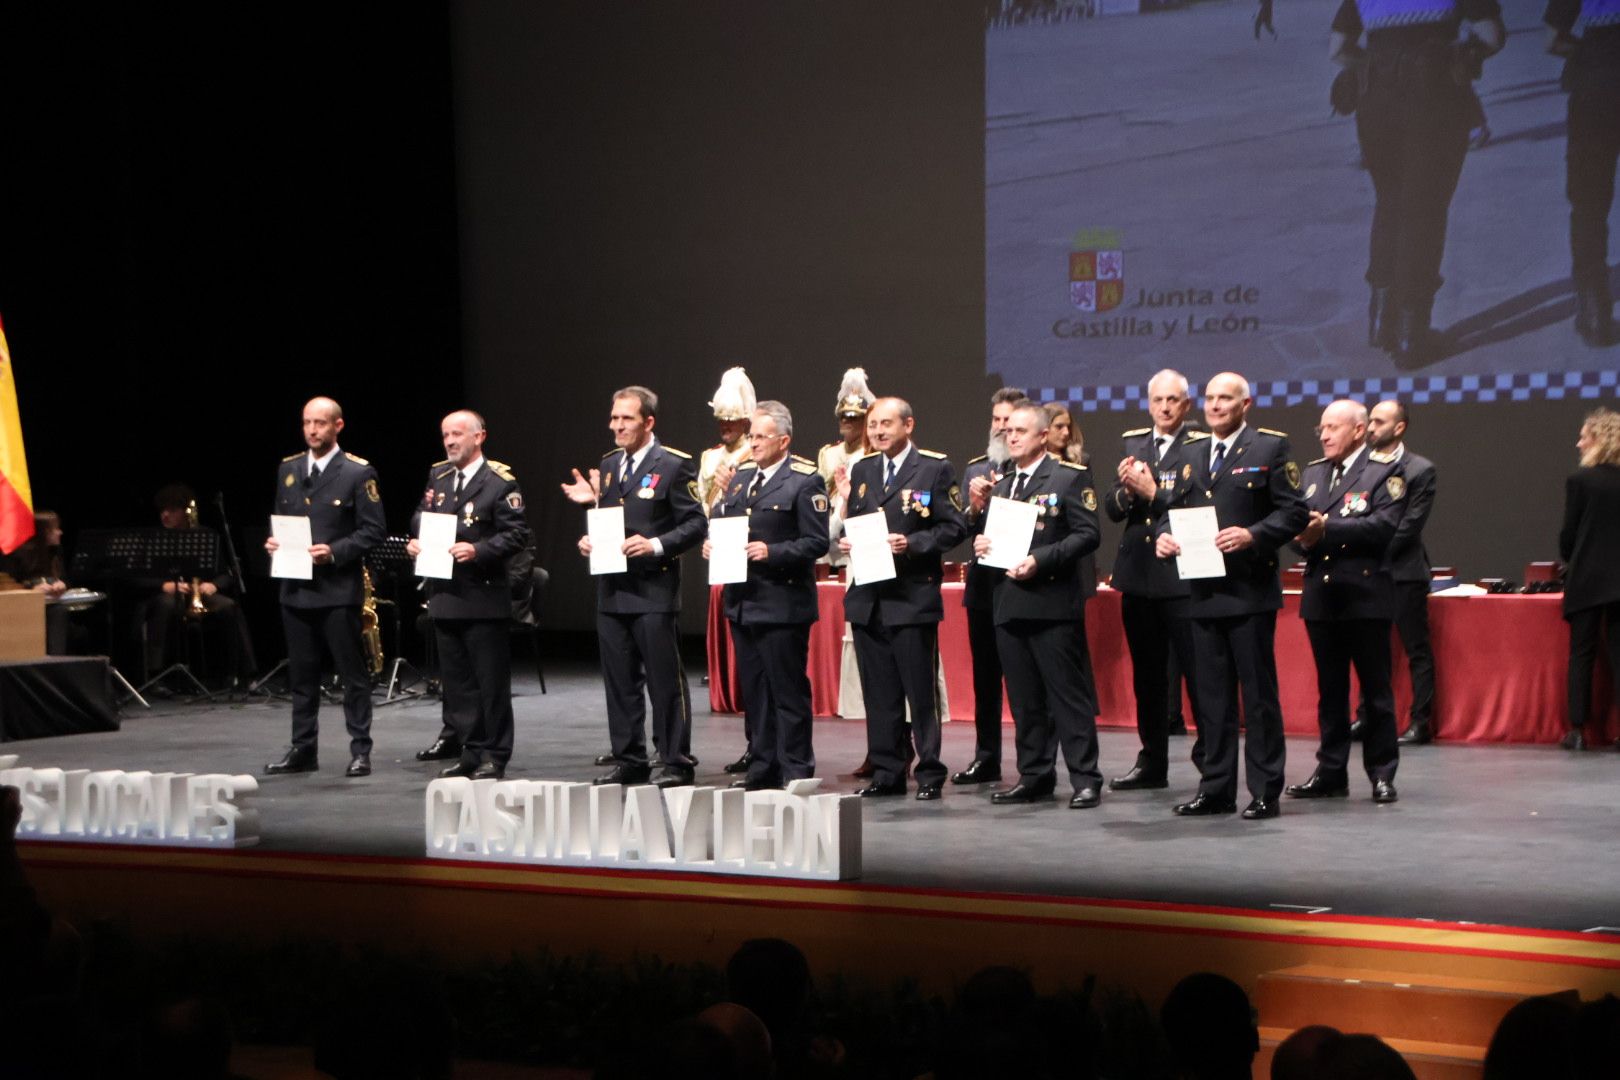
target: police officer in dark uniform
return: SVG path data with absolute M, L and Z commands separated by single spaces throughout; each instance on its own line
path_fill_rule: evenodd
M 1371 288 L 1369 307 L 1369 344 L 1387 350 L 1401 366 L 1420 366 L 1434 359 L 1430 322 L 1434 297 L 1443 281 L 1440 275 L 1449 208 L 1466 154 L 1474 106 L 1470 82 L 1479 77 L 1483 60 L 1500 49 L 1505 39 L 1498 0 L 1343 0 L 1332 22 L 1329 52 L 1335 63 L 1357 71 L 1362 88 L 1357 106 L 1357 134 L 1375 194 L 1366 280 Z M 1457 41 L 1464 20 L 1471 32 L 1465 43 Z M 1364 30 L 1368 36 L 1365 52 L 1356 44 Z
M 749 737 L 749 763 L 746 776 L 732 785 L 752 790 L 780 787 L 790 781 L 814 776 L 811 688 L 807 672 L 810 627 L 819 617 L 814 563 L 829 551 L 828 501 L 823 481 L 814 463 L 788 453 L 793 431 L 792 413 L 779 401 L 763 401 L 756 406 L 748 436 L 752 459 L 738 467 L 710 518 L 748 517 L 748 580 L 723 587 L 724 614 L 730 623 Z M 706 541 L 702 553 L 709 558 L 712 546 Z
M 1083 556 L 1096 550 L 1101 538 L 1096 515 L 1097 497 L 1088 469 L 1045 453 L 1048 412 L 1027 400 L 1016 407 L 1008 422 L 1009 470 L 995 485 L 994 496 L 1034 504 L 1039 511 L 1028 553 L 1009 569 L 989 568 L 1000 578 L 994 582 L 994 620 L 1009 702 L 1013 711 L 1019 778 L 1010 788 L 992 794 L 997 805 L 1027 803 L 1052 796 L 1057 752 L 1060 745 L 1073 787 L 1070 809 L 1094 808 L 1100 802 L 1101 776 L 1098 765 L 1095 696 L 1084 626 L 1084 599 L 1079 570 Z M 986 515 L 976 523 L 975 557 L 991 554 L 991 539 L 983 534 Z
M 1188 382 L 1181 373 L 1164 369 L 1148 383 L 1148 406 L 1155 425 L 1124 433 L 1124 457 L 1118 466 L 1116 482 L 1102 502 L 1109 519 L 1125 524 L 1113 570 L 1112 587 L 1121 594 L 1121 616 L 1131 658 L 1137 725 L 1141 747 L 1132 769 L 1108 783 L 1112 790 L 1162 789 L 1168 786 L 1168 725 L 1172 693 L 1179 698 L 1180 686 L 1169 681 L 1170 659 L 1191 680 L 1195 678 L 1190 622 L 1187 615 L 1189 590 L 1172 563 L 1155 557 L 1156 528 L 1185 481 L 1182 474 L 1203 449 L 1207 433 L 1190 429 L 1185 421 L 1192 404 Z M 1195 742 L 1194 762 L 1201 760 L 1202 741 Z
M 432 618 L 445 698 L 445 716 L 461 748 L 459 761 L 441 771 L 440 776 L 501 779 L 511 755 L 513 740 L 510 638 L 512 603 L 508 561 L 531 543 L 521 490 L 507 465 L 482 456 L 486 432 L 482 416 L 467 409 L 446 415 L 440 426 L 447 459 L 431 466 L 425 492 L 413 516 L 407 553 L 413 557 L 421 554 L 420 529 L 423 512 L 456 515 L 455 541 L 449 550 L 454 561 L 451 579 L 427 578 L 428 612 Z
M 1294 798 L 1342 797 L 1348 793 L 1347 764 L 1350 745 L 1350 672 L 1353 665 L 1367 709 L 1362 735 L 1363 759 L 1377 803 L 1397 801 L 1393 780 L 1399 759 L 1389 652 L 1395 592 L 1387 563 L 1387 551 L 1401 518 L 1406 489 L 1399 467 L 1388 454 L 1373 455 L 1366 446 L 1367 409 L 1355 401 L 1339 400 L 1324 409 L 1318 430 L 1325 456 L 1310 463 L 1302 477 L 1310 521 L 1293 544 L 1307 559 L 1301 609 L 1317 670 L 1320 741 L 1316 769 L 1305 783 L 1288 786 L 1285 793 Z
M 1276 615 L 1283 606 L 1277 552 L 1306 525 L 1309 513 L 1299 493 L 1300 475 L 1283 432 L 1249 426 L 1244 419 L 1251 404 L 1248 382 L 1235 373 L 1221 373 L 1205 386 L 1205 417 L 1210 436 L 1183 470 L 1186 486 L 1176 494 L 1171 507 L 1215 507 L 1219 529 L 1214 544 L 1224 557 L 1225 575 L 1189 581 L 1189 602 L 1196 673 L 1193 688 L 1194 715 L 1204 744 L 1201 783 L 1194 798 L 1173 808 L 1178 815 L 1193 816 L 1230 813 L 1236 810 L 1240 690 L 1241 694 L 1246 784 L 1252 798 L 1242 815 L 1249 820 L 1275 817 L 1284 782 L 1285 747 L 1274 646 Z M 1157 527 L 1156 551 L 1161 558 L 1174 557 L 1182 549 L 1170 530 L 1168 512 Z
M 312 580 L 281 579 L 281 607 L 288 648 L 289 686 L 292 699 L 292 743 L 282 759 L 264 767 L 267 774 L 299 773 L 318 769 L 318 716 L 323 652 L 330 653 L 344 686 L 344 712 L 352 756 L 345 775 L 355 777 L 370 775 L 371 684 L 361 642 L 360 606 L 363 600 L 362 559 L 387 533 L 375 469 L 364 459 L 340 451 L 336 440 L 344 425 L 341 407 L 330 398 L 317 397 L 305 404 L 302 422 L 307 451 L 284 458 L 278 469 L 274 514 L 309 517 L 314 565 Z M 273 536 L 266 541 L 266 550 L 274 552 L 279 545 Z
M 1567 113 L 1566 192 L 1570 205 L 1570 242 L 1577 307 L 1574 325 L 1585 343 L 1599 348 L 1616 341 L 1608 262 L 1608 218 L 1612 206 L 1617 162 L 1620 158 L 1620 0 L 1549 0 L 1544 17 L 1550 33 L 1549 51 L 1566 58 L 1561 83 L 1569 95 Z
M 1002 778 L 1003 676 L 997 645 L 993 603 L 995 583 L 1002 571 L 979 565 L 976 560 L 968 563 L 964 590 L 975 702 L 975 753 L 972 763 L 951 776 L 954 784 L 974 784 L 997 781 Z M 991 396 L 991 418 L 987 453 L 968 461 L 961 481 L 968 495 L 966 513 L 970 528 L 982 519 L 993 487 L 1005 471 L 1011 456 L 1006 443 L 1007 424 L 1017 403 L 1027 398 L 1021 388 L 1001 387 Z
M 597 575 L 597 626 L 614 766 L 597 783 L 644 784 L 652 774 L 645 740 L 647 700 L 651 702 L 654 747 L 663 765 L 654 782 L 663 787 L 691 784 L 695 762 L 690 753 L 690 695 L 678 648 L 677 616 L 680 606 L 680 555 L 702 542 L 707 522 L 696 491 L 696 468 L 689 454 L 661 444 L 654 435 L 659 398 L 645 387 L 631 386 L 614 393 L 610 422 L 617 448 L 603 457 L 600 467 L 584 478 L 577 469 L 561 489 L 577 504 L 624 508 L 628 566 L 625 572 Z M 583 556 L 592 550 L 588 534 L 577 544 Z
M 874 770 L 873 782 L 857 793 L 869 797 L 906 794 L 906 710 L 909 705 L 916 756 L 917 799 L 938 800 L 947 771 L 940 759 L 941 731 L 936 709 L 935 681 L 938 662 L 938 627 L 944 616 L 940 590 L 943 554 L 965 538 L 967 530 L 954 468 L 943 454 L 919 448 L 911 441 L 915 423 L 910 405 L 900 398 L 879 398 L 868 412 L 868 438 L 875 451 L 850 468 L 851 492 L 844 520 L 871 513 L 885 514 L 896 577 L 883 582 L 852 585 L 845 596 L 845 614 L 852 627 L 867 716 L 868 756 Z M 838 541 L 846 554 L 851 546 L 846 536 Z

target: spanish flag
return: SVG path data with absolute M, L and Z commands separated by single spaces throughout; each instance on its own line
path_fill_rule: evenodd
M 28 477 L 16 390 L 11 361 L 4 334 L 3 324 L 0 324 L 0 553 L 9 554 L 34 535 L 34 520 L 31 489 Z

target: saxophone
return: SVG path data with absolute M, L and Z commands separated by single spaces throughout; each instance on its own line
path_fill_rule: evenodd
M 192 577 L 190 585 L 190 599 L 185 611 L 185 618 L 199 620 L 205 617 L 207 613 L 201 590 L 202 581 L 200 577 Z M 199 516 L 196 500 L 191 498 L 186 507 L 187 528 L 194 529 L 199 526 Z
M 374 676 L 380 675 L 384 667 L 384 657 L 372 577 L 368 567 L 362 566 L 363 598 L 360 615 L 363 651 L 368 671 Z

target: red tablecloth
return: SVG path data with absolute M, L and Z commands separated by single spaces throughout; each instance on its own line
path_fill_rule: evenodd
M 1565 731 L 1568 631 L 1557 595 L 1432 597 L 1429 614 L 1436 661 L 1435 731 L 1440 739 L 1475 742 L 1556 742 Z M 1087 605 L 1087 635 L 1097 681 L 1101 725 L 1134 727 L 1130 662 L 1120 618 L 1120 594 L 1105 590 Z M 1296 596 L 1288 596 L 1278 622 L 1276 647 L 1285 727 L 1290 734 L 1311 735 L 1317 733 L 1315 670 Z M 817 587 L 821 616 L 811 632 L 809 666 L 816 716 L 836 716 L 843 633 L 843 585 L 825 581 Z M 952 720 L 972 720 L 974 709 L 970 654 L 961 584 L 943 585 L 946 615 L 939 641 Z M 707 638 L 711 710 L 718 712 L 741 711 L 728 632 L 716 589 L 711 591 Z M 1600 674 L 1593 711 L 1605 729 L 1588 733 L 1594 742 L 1620 734 L 1620 715 L 1608 677 Z M 1403 718 L 1410 701 L 1410 686 L 1398 642 L 1395 647 L 1397 709 Z

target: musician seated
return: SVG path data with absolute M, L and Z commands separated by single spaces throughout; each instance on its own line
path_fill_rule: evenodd
M 148 678 L 184 656 L 172 655 L 176 630 L 192 620 L 202 623 L 206 634 L 223 644 L 226 674 L 240 680 L 248 679 L 257 668 L 246 618 L 234 597 L 238 590 L 234 574 L 228 570 L 207 579 L 143 579 L 132 583 L 139 597 L 136 621 L 137 634 L 144 628 L 144 661 Z M 186 529 L 199 527 L 194 492 L 184 484 L 170 484 L 159 490 L 153 501 L 163 529 Z M 205 676 L 201 669 L 208 654 L 205 645 L 202 655 L 189 657 L 196 675 Z

